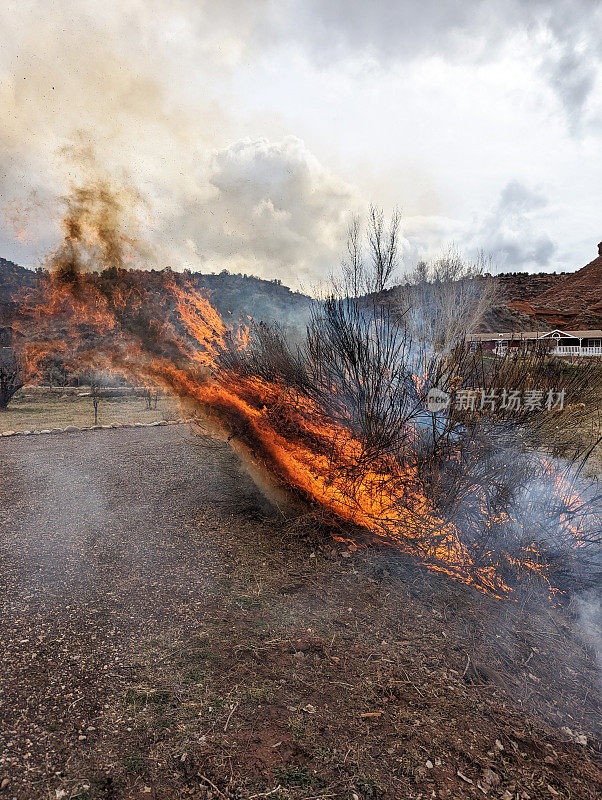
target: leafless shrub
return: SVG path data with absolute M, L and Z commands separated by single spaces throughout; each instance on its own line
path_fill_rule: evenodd
M 18 358 L 12 348 L 3 346 L 0 350 L 0 410 L 6 409 L 9 403 L 18 390 L 23 387 L 23 377 Z
M 243 349 L 234 346 L 222 355 L 222 365 L 237 375 L 252 375 L 268 381 L 274 381 L 290 388 L 303 388 L 307 386 L 307 375 L 305 371 L 303 361 L 297 352 L 292 350 L 287 341 L 278 327 L 261 322 L 251 325 L 251 337 L 247 347 Z
M 323 429 L 331 432 L 325 483 L 351 511 L 360 510 L 362 519 L 382 538 L 403 545 L 426 561 L 441 564 L 446 547 L 462 570 L 482 575 L 491 569 L 507 583 L 524 574 L 535 575 L 545 586 L 553 571 L 557 584 L 569 579 L 584 585 L 595 575 L 591 550 L 600 547 L 599 498 L 592 487 L 580 487 L 579 465 L 568 461 L 563 466 L 541 452 L 530 449 L 549 412 L 482 408 L 477 405 L 469 411 L 458 411 L 453 401 L 459 389 L 508 390 L 560 388 L 547 353 L 529 352 L 496 360 L 479 349 L 471 352 L 462 341 L 444 352 L 434 352 L 425 342 L 413 340 L 411 327 L 389 306 L 348 296 L 329 299 L 315 308 L 305 343 L 293 353 L 277 330 L 258 326 L 249 354 L 236 353 L 236 370 L 278 381 L 304 399 Z M 433 386 L 448 392 L 452 401 L 446 414 L 429 413 L 423 402 Z M 575 373 L 571 378 L 571 392 L 585 392 L 586 373 Z
M 349 426 L 361 439 L 368 451 L 387 449 L 400 444 L 396 437 L 405 435 L 405 423 L 417 408 L 418 398 L 411 370 L 410 350 L 412 345 L 408 332 L 395 321 L 385 308 L 375 303 L 367 309 L 352 298 L 337 299 L 331 298 L 315 310 L 308 329 L 304 357 L 311 392 L 333 420 Z

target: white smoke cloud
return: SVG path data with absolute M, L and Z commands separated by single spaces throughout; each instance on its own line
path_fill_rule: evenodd
M 482 252 L 487 260 L 491 259 L 491 268 L 497 271 L 544 271 L 552 265 L 557 249 L 546 228 L 553 217 L 548 200 L 542 192 L 531 188 L 517 180 L 509 181 L 502 189 L 497 201 L 492 208 L 484 213 L 475 213 L 473 220 L 469 221 L 434 215 L 416 216 L 404 220 L 405 237 L 403 255 L 405 269 L 412 270 L 421 259 L 427 261 L 440 256 L 446 246 L 452 246 L 468 257 L 477 259 Z
M 354 189 L 324 167 L 298 138 L 290 136 L 279 142 L 271 142 L 263 138 L 242 140 L 215 152 L 211 161 L 210 183 L 216 192 L 208 207 L 216 224 L 212 227 L 200 225 L 197 217 L 188 218 L 191 227 L 197 231 L 196 237 L 189 231 L 209 264 L 232 266 L 266 276 L 275 274 L 293 280 L 330 269 L 337 260 L 349 216 L 359 202 Z
M 56 243 L 61 210 L 59 197 L 89 177 L 89 159 L 80 155 L 88 149 L 102 172 L 135 188 L 149 203 L 148 235 L 156 253 L 156 266 L 241 270 L 294 282 L 302 278 L 313 278 L 335 258 L 347 216 L 355 201 L 353 188 L 323 166 L 299 139 L 291 136 L 275 142 L 257 138 L 240 140 L 223 147 L 231 132 L 230 115 L 219 102 L 233 64 L 265 38 L 270 27 L 262 24 L 264 1 L 250 8 L 233 1 L 220 4 L 157 1 L 149 4 L 128 0 L 119 7 L 98 8 L 95 4 L 55 4 L 49 14 L 44 3 L 12 4 L 0 17 L 15 38 L 0 60 L 2 115 L 0 119 L 0 141 L 7 154 L 0 177 L 0 197 L 7 223 L 0 237 L 3 255 L 31 264 L 32 252 L 41 257 Z M 187 70 L 195 74 L 194 90 L 182 77 Z
M 540 192 L 532 190 L 515 179 L 508 183 L 501 192 L 498 202 L 494 208 L 479 221 L 469 237 L 467 244 L 470 249 L 482 249 L 489 253 L 494 254 L 497 265 L 501 270 L 516 271 L 534 269 L 538 271 L 547 267 L 555 253 L 556 247 L 549 235 L 543 229 L 538 214 L 545 211 L 548 204 L 546 199 Z

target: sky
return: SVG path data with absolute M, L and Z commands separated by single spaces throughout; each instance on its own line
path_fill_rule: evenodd
M 141 266 L 250 273 L 308 290 L 327 278 L 340 264 L 349 220 L 373 204 L 402 211 L 401 272 L 455 244 L 470 260 L 483 250 L 497 271 L 556 271 L 577 269 L 594 258 L 602 235 L 602 3 L 586 0 L 224 0 L 132 0 L 101 4 L 94 0 L 4 0 L 0 5 L 0 154 L 0 255 L 32 268 L 41 265 L 60 239 L 64 199 L 74 187 L 104 177 L 125 188 L 135 210 L 123 224 L 137 227 L 136 238 L 148 244 L 135 254 Z

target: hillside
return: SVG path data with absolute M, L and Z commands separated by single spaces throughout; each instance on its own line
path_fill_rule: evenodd
M 568 330 L 602 328 L 602 253 L 597 258 L 576 272 L 564 273 L 503 273 L 495 276 L 498 288 L 498 302 L 485 316 L 478 332 L 542 330 L 557 328 Z
M 206 289 L 215 306 L 225 320 L 230 316 L 238 319 L 250 316 L 257 322 L 276 322 L 282 326 L 303 327 L 309 316 L 311 300 L 308 296 L 292 290 L 277 280 L 269 281 L 248 275 L 232 274 L 225 271 L 218 274 L 192 273 L 190 276 L 195 289 Z
M 311 300 L 307 296 L 293 290 L 276 280 L 269 281 L 252 276 L 224 272 L 218 274 L 184 273 L 196 290 L 204 290 L 224 319 L 232 318 L 233 322 L 250 317 L 257 322 L 277 323 L 282 326 L 293 327 L 303 326 L 309 315 Z M 23 292 L 35 286 L 40 274 L 0 258 L 0 323 L 8 324 Z M 129 270 L 129 274 L 159 290 L 169 272 Z
M 543 322 L 550 326 L 566 329 L 602 328 L 602 244 L 600 244 L 598 257 L 576 272 L 561 276 L 562 279 L 544 291 L 532 297 L 525 296 L 512 298 L 509 305 L 513 310 L 526 314 L 539 323 Z
M 36 273 L 5 259 L 0 257 L 0 323 L 11 314 L 15 306 L 15 301 L 23 290 L 33 287 L 36 282 Z
M 533 299 L 543 292 L 552 289 L 565 279 L 565 273 L 545 273 L 535 274 L 515 272 L 513 273 L 503 273 L 495 276 L 498 294 L 497 302 L 485 316 L 477 332 L 516 331 L 525 331 L 533 329 L 533 318 L 524 308 L 522 304 Z M 548 327 L 544 321 L 538 326 L 544 329 Z
M 602 327 L 602 254 L 576 273 L 505 273 L 495 276 L 498 287 L 498 301 L 485 316 L 479 328 L 480 332 L 496 331 L 546 329 L 556 327 L 568 329 Z M 184 273 L 195 289 L 204 291 L 225 320 L 231 319 L 235 323 L 250 317 L 257 322 L 276 323 L 283 327 L 303 329 L 310 315 L 311 297 L 294 291 L 277 280 L 270 281 L 249 275 L 233 274 L 224 271 L 218 274 Z M 36 272 L 0 258 L 0 324 L 8 324 L 22 292 L 34 286 L 38 278 Z M 158 287 L 168 273 L 139 270 L 130 270 L 142 282 L 149 282 Z
M 552 291 L 567 277 L 567 273 L 539 273 L 535 274 L 520 272 L 513 273 L 502 273 L 495 276 L 498 284 L 500 297 L 506 304 L 515 300 L 530 301 L 545 292 Z

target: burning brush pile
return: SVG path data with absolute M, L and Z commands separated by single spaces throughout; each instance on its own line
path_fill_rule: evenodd
M 439 351 L 413 335 L 404 315 L 372 297 L 334 296 L 316 304 L 303 341 L 292 346 L 278 330 L 261 324 L 232 330 L 226 326 L 207 298 L 195 291 L 188 276 L 169 271 L 141 273 L 126 270 L 123 243 L 115 239 L 113 225 L 99 225 L 96 213 L 82 215 L 80 203 L 71 206 L 65 221 L 65 239 L 49 270 L 20 302 L 14 327 L 16 344 L 29 381 L 39 379 L 47 359 L 59 357 L 65 365 L 112 371 L 130 380 L 160 387 L 189 402 L 245 447 L 281 485 L 313 506 L 337 537 L 353 548 L 376 542 L 399 549 L 431 568 L 499 596 L 513 593 L 521 580 L 540 587 L 558 601 L 567 590 L 593 585 L 599 579 L 602 523 L 599 494 L 579 476 L 582 459 L 562 460 L 552 454 L 559 441 L 552 433 L 565 427 L 558 409 L 462 408 L 453 400 L 463 391 L 558 391 L 561 377 L 567 398 L 583 403 L 588 382 L 587 369 L 560 376 L 545 354 L 526 353 L 514 358 L 491 358 L 460 343 Z M 429 409 L 427 399 L 434 388 L 451 400 L 438 414 Z

